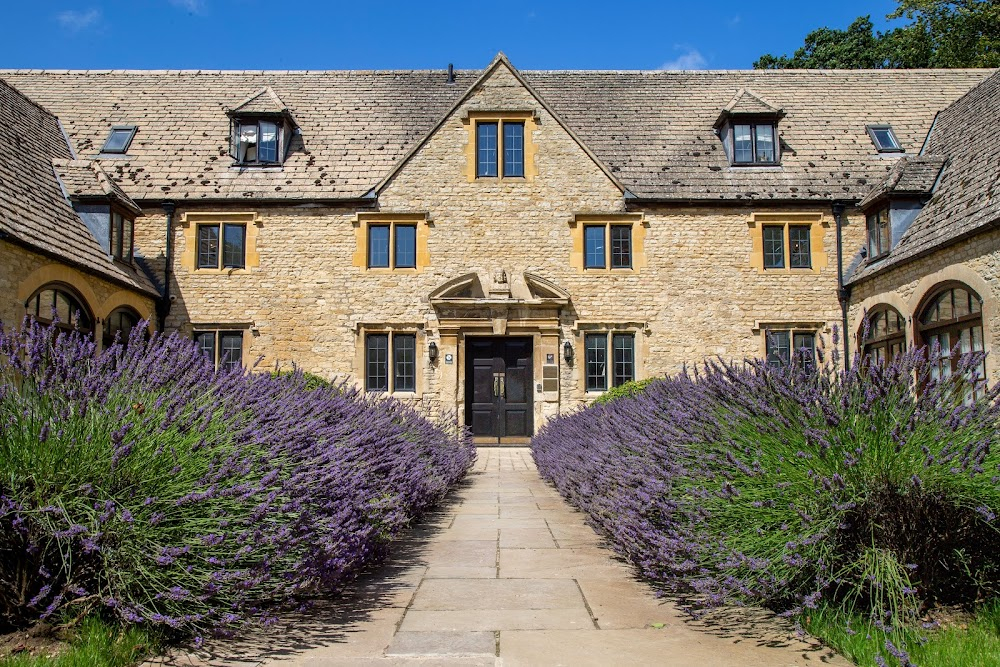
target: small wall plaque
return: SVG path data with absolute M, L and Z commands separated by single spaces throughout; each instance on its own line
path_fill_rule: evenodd
M 555 355 L 547 352 L 546 357 L 546 364 L 554 364 L 555 362 Z
M 452 354 L 449 353 L 444 355 L 445 364 L 453 364 L 453 360 L 454 358 Z

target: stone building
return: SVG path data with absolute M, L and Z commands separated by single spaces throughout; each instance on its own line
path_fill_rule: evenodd
M 135 202 L 111 179 L 97 161 L 78 158 L 56 118 L 0 79 L 0 322 L 9 327 L 20 325 L 26 314 L 67 327 L 74 326 L 93 334 L 99 342 L 111 342 L 117 334 L 126 336 L 136 323 L 153 315 L 158 291 L 132 259 L 132 222 L 141 211 Z
M 926 346 L 939 349 L 942 357 L 931 372 L 946 375 L 958 370 L 959 354 L 948 358 L 950 350 L 987 352 L 984 366 L 973 372 L 994 382 L 1000 379 L 1000 370 L 994 350 L 1000 350 L 1000 283 L 1000 73 L 996 73 L 941 111 L 937 116 L 918 154 L 901 157 L 887 176 L 858 204 L 861 212 L 866 215 L 868 232 L 863 250 L 852 264 L 847 286 L 851 291 L 851 318 L 858 347 L 879 357 L 890 357 L 905 348 Z
M 775 362 L 832 348 L 832 331 L 846 320 L 839 298 L 838 256 L 849 262 L 866 240 L 865 216 L 857 205 L 907 157 L 917 155 L 937 114 L 990 76 L 989 70 L 879 71 L 521 72 L 500 54 L 485 70 L 310 72 L 119 71 L 0 71 L 0 77 L 58 116 L 77 155 L 90 160 L 143 211 L 134 224 L 136 253 L 162 289 L 161 326 L 193 336 L 220 363 L 303 368 L 417 402 L 430 411 L 454 411 L 485 442 L 521 442 L 550 417 L 575 408 L 622 381 L 673 372 L 707 357 L 767 356 Z

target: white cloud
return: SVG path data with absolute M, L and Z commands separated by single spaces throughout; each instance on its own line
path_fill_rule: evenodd
M 705 69 L 708 65 L 707 61 L 697 49 L 689 48 L 672 60 L 666 62 L 659 68 L 663 70 L 688 70 Z M 683 48 L 681 47 L 674 47 L 677 49 Z
M 204 6 L 203 1 L 201 0 L 169 0 L 169 3 L 181 9 L 194 13 L 200 13 Z
M 101 17 L 101 13 L 98 9 L 92 8 L 84 11 L 68 10 L 60 12 L 55 16 L 60 26 L 73 32 L 78 32 L 96 26 L 99 22 Z

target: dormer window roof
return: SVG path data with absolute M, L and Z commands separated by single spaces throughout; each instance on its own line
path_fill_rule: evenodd
M 111 154 L 123 154 L 127 153 L 130 144 L 137 130 L 137 126 L 133 125 L 117 125 L 112 127 L 101 151 L 102 153 Z
M 777 127 L 778 122 L 784 115 L 783 111 L 747 89 L 740 89 L 732 99 L 722 110 L 715 124 L 716 131 L 722 140 L 727 155 L 732 166 L 776 166 L 780 164 L 780 148 Z
M 231 146 L 230 153 L 239 166 L 263 166 L 280 165 L 284 160 L 295 124 L 294 119 L 284 103 L 270 87 L 266 87 L 252 95 L 228 112 L 231 123 Z
M 879 125 L 867 125 L 866 128 L 872 141 L 880 153 L 904 152 L 891 126 L 887 124 Z

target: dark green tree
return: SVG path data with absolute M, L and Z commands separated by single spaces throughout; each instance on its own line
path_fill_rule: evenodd
M 804 43 L 792 56 L 765 54 L 753 64 L 758 69 L 813 68 L 847 68 L 1000 67 L 1000 2 L 996 0 L 897 0 L 899 6 L 887 19 L 907 19 L 910 23 L 885 32 L 875 31 L 869 16 L 858 17 L 846 30 L 822 28 L 813 31 L 806 36 Z

